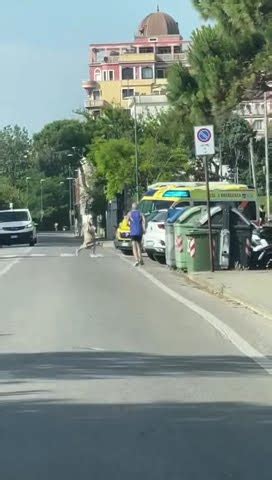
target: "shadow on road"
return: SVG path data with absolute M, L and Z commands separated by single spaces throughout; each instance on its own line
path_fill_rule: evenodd
M 266 372 L 253 361 L 244 356 L 165 356 L 136 353 L 106 352 L 74 352 L 19 354 L 0 354 L 0 374 L 7 374 L 11 371 L 15 379 L 67 379 L 118 378 L 136 376 L 196 376 L 210 377 L 215 376 L 239 376 L 266 375 Z
M 52 247 L 61 247 L 78 246 L 83 241 L 79 238 L 78 238 L 71 234 L 63 233 L 49 233 L 43 232 L 45 233 L 38 233 L 38 242 L 37 247 L 41 246 Z
M 270 480 L 272 447 L 271 443 L 272 427 L 272 411 L 271 407 L 238 403 L 184 403 L 116 404 L 78 404 L 26 401 L 14 401 L 10 402 L 0 401 L 0 425 L 1 429 L 0 444 L 1 459 L 0 466 L 0 474 L 2 479 L 9 480 L 84 480 L 88 479 L 103 480 L 221 480 L 227 479 L 256 480 Z

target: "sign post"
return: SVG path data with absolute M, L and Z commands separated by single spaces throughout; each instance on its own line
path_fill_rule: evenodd
M 210 203 L 209 173 L 208 164 L 208 155 L 215 155 L 214 126 L 200 126 L 194 128 L 195 136 L 195 146 L 196 156 L 200 156 L 204 157 L 204 165 L 206 186 L 207 200 L 208 229 L 209 231 L 209 244 L 210 258 L 211 272 L 214 272 L 214 258 L 213 249 L 212 228 L 211 224 Z

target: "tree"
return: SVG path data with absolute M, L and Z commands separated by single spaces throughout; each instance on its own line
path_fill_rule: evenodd
M 134 121 L 131 116 L 129 111 L 121 108 L 114 107 L 108 106 L 110 107 L 105 108 L 102 116 L 96 119 L 95 124 L 95 137 L 107 140 L 114 139 L 119 139 L 123 138 L 132 139 L 134 132 Z
M 206 20 L 215 20 L 228 32 L 242 35 L 247 31 L 255 33 L 257 31 L 261 31 L 271 22 L 271 14 L 272 8 L 270 0 L 259 0 L 257 3 L 256 0 L 239 0 L 238 2 L 233 0 L 193 0 L 194 4 Z
M 240 179 L 241 180 L 250 183 L 249 181 L 251 177 L 251 170 L 249 148 L 250 138 L 254 139 L 255 134 L 251 126 L 245 120 L 238 116 L 233 115 L 229 120 L 224 123 L 220 137 L 220 142 L 222 161 L 223 165 L 228 165 L 238 180 L 238 174 Z
M 54 223 L 58 222 L 60 227 L 69 224 L 69 182 L 61 177 L 45 177 L 43 185 L 43 215 L 42 228 L 53 229 Z M 33 217 L 39 223 L 41 219 L 41 185 L 40 181 L 41 179 L 40 172 L 32 172 L 31 180 L 29 183 L 29 191 L 28 198 L 24 193 L 24 206 L 27 202 Z
M 185 148 L 178 147 L 174 148 L 166 144 L 151 137 L 148 137 L 140 147 L 140 163 L 139 167 L 140 179 L 140 184 L 145 191 L 149 184 L 160 181 L 166 181 L 181 180 L 186 177 L 189 170 L 189 158 L 188 153 Z
M 233 0 L 194 0 L 194 4 L 206 20 L 216 21 L 223 35 L 235 44 L 237 50 L 246 61 L 246 64 L 241 63 L 241 81 L 244 77 L 244 68 L 247 72 L 246 79 L 251 81 L 253 86 L 258 79 L 259 71 L 271 72 L 272 46 L 272 7 L 271 0 L 239 0 L 238 2 Z
M 14 127 L 10 126 L 7 126 L 0 130 L 0 174 L 4 174 L 10 181 L 14 187 L 18 181 L 18 180 L 25 175 L 31 164 L 30 152 L 31 146 L 31 142 L 27 130 L 16 125 Z
M 1 176 L 0 187 L 0 209 L 5 209 L 9 208 L 9 204 L 12 203 L 15 208 L 19 208 L 23 205 L 26 205 L 22 202 L 24 202 L 22 193 L 16 187 L 11 184 L 10 180 L 6 177 Z
M 37 168 L 43 172 L 47 176 L 69 175 L 69 167 L 71 171 L 80 166 L 80 161 L 91 140 L 90 123 L 77 120 L 63 120 L 53 122 L 45 126 L 38 134 L 34 135 L 33 147 Z
M 175 64 L 169 72 L 168 81 L 168 97 L 170 101 L 175 108 L 179 115 L 179 118 L 186 136 L 190 137 L 193 125 L 199 122 L 201 123 L 207 121 L 211 118 L 211 105 L 209 101 L 205 96 L 203 92 L 200 91 L 197 77 L 192 74 L 189 69 L 181 64 Z
M 191 134 L 193 125 L 212 122 L 219 130 L 224 122 L 232 115 L 232 111 L 243 98 L 246 91 L 261 85 L 262 79 L 272 73 L 271 69 L 272 55 L 272 5 L 270 0 L 242 0 L 238 2 L 233 0 L 194 0 L 194 4 L 206 20 L 216 21 L 215 26 L 206 26 L 194 32 L 192 38 L 192 45 L 188 55 L 190 68 L 180 65 L 175 65 L 171 70 L 169 76 L 168 97 L 181 119 L 184 130 L 187 134 L 188 143 L 192 142 Z
M 106 181 L 106 195 L 109 200 L 115 198 L 117 194 L 122 193 L 125 188 L 135 186 L 135 147 L 131 141 L 123 138 L 124 139 L 114 139 L 106 141 L 97 141 L 94 147 L 94 159 L 98 174 L 104 177 Z

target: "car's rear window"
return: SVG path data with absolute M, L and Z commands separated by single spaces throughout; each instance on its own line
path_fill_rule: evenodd
M 0 211 L 0 223 L 5 223 L 23 221 L 27 221 L 29 220 L 29 216 L 27 211 Z
M 168 212 L 166 211 L 161 212 L 157 213 L 157 215 L 150 221 L 155 222 L 166 222 L 168 214 Z

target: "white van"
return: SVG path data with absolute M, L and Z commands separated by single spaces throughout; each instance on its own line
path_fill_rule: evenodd
M 33 247 L 37 242 L 37 237 L 36 228 L 34 224 L 30 213 L 28 209 L 20 209 L 16 210 L 0 210 L 0 246 L 7 245 L 13 245 L 28 244 Z

